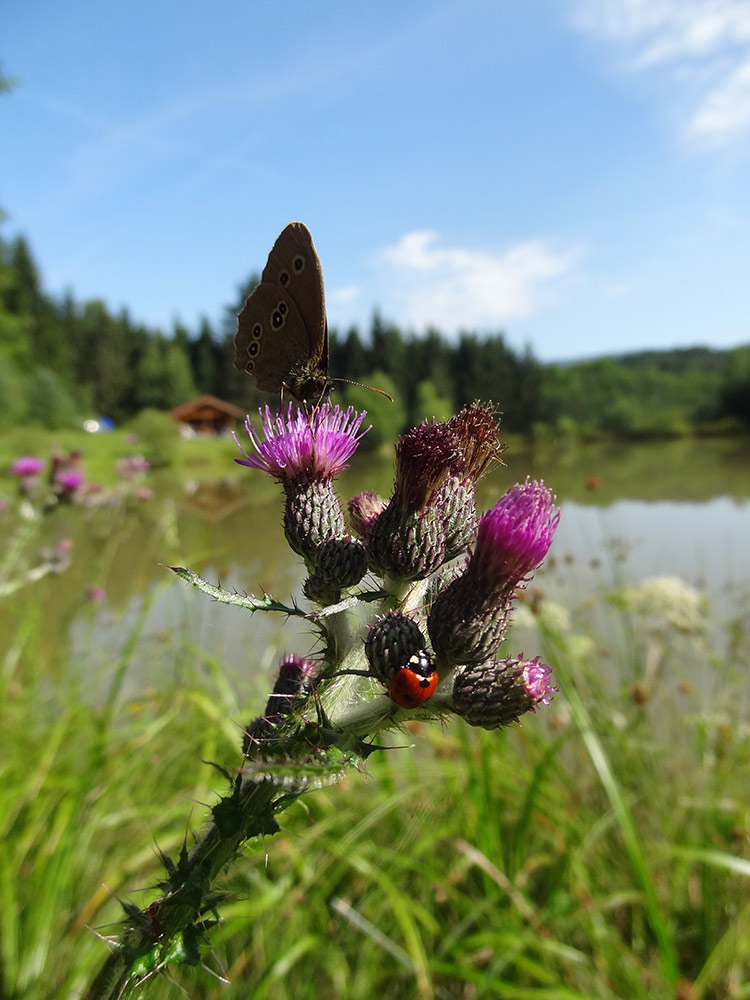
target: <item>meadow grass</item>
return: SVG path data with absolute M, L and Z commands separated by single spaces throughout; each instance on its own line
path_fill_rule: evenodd
M 245 859 L 226 874 L 218 922 L 208 937 L 204 968 L 177 968 L 144 984 L 144 996 L 318 1000 L 323 997 L 693 998 L 750 997 L 750 931 L 747 778 L 750 753 L 746 676 L 748 636 L 741 628 L 723 636 L 606 596 L 583 613 L 539 604 L 526 624 L 541 642 L 561 690 L 551 707 L 508 731 L 484 733 L 455 722 L 442 730 L 418 724 L 368 760 L 367 771 L 301 798 L 281 816 L 282 833 L 248 846 Z M 115 933 L 123 914 L 116 897 L 144 906 L 162 872 L 157 852 L 175 855 L 195 834 L 227 782 L 210 761 L 232 770 L 240 764 L 238 725 L 255 715 L 264 698 L 242 705 L 219 663 L 178 630 L 149 645 L 151 682 L 135 696 L 122 697 L 124 682 L 139 649 L 139 623 L 103 674 L 104 694 L 93 703 L 85 664 L 50 672 L 43 661 L 21 655 L 28 634 L 44 626 L 43 587 L 27 591 L 2 660 L 3 781 L 0 785 L 0 938 L 3 1000 L 55 1000 L 83 996 L 108 952 L 99 934 Z
M 561 688 L 551 707 L 502 732 L 484 733 L 455 721 L 443 729 L 417 723 L 368 759 L 366 771 L 303 797 L 281 815 L 282 833 L 246 847 L 245 859 L 226 873 L 217 923 L 207 938 L 203 968 L 175 968 L 144 983 L 143 996 L 283 1000 L 398 998 L 735 998 L 750 997 L 750 811 L 747 794 L 750 747 L 747 622 L 723 631 L 686 591 L 638 601 L 624 587 L 580 608 L 555 606 L 542 598 L 520 616 L 511 645 L 538 645 Z M 263 709 L 265 690 L 240 693 L 224 665 L 180 627 L 143 638 L 149 598 L 145 598 L 122 645 L 103 660 L 95 628 L 78 630 L 78 660 L 51 644 L 61 582 L 76 579 L 80 591 L 90 574 L 75 562 L 66 575 L 23 588 L 0 608 L 0 760 L 0 1000 L 63 1000 L 84 996 L 108 953 L 101 936 L 116 934 L 124 915 L 118 899 L 145 906 L 163 874 L 159 851 L 175 856 L 198 832 L 227 782 L 212 762 L 232 772 L 241 764 L 239 728 Z M 71 512 L 101 526 L 86 558 L 117 565 L 119 546 L 154 564 L 170 557 L 168 533 L 159 514 L 133 528 L 134 512 Z M 84 447 L 90 477 L 106 484 L 115 458 L 129 449 L 123 433 L 59 439 L 59 448 Z M 232 442 L 188 442 L 181 455 L 200 475 L 225 472 Z M 39 442 L 4 439 L 8 460 L 21 452 L 48 454 L 49 437 Z

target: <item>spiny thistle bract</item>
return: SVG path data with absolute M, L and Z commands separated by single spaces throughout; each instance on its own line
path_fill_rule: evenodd
M 194 962 L 199 938 L 218 899 L 212 883 L 249 837 L 278 831 L 275 815 L 301 793 L 334 782 L 374 751 L 378 735 L 411 719 L 443 720 L 456 713 L 471 725 L 492 729 L 507 725 L 550 701 L 553 691 L 549 669 L 537 659 L 500 655 L 516 590 L 523 587 L 548 552 L 559 518 L 551 492 L 540 482 L 517 483 L 478 521 L 475 498 L 476 481 L 501 452 L 493 408 L 476 402 L 446 422 L 427 421 L 403 435 L 397 445 L 393 493 L 388 500 L 366 491 L 348 501 L 348 525 L 333 483 L 359 445 L 364 415 L 324 403 L 311 413 L 290 404 L 284 411 L 261 410 L 261 432 L 246 422 L 250 446 L 237 463 L 270 474 L 284 488 L 284 533 L 291 548 L 304 559 L 308 574 L 302 591 L 313 607 L 286 606 L 267 595 L 261 598 L 226 592 L 177 567 L 174 571 L 218 600 L 245 608 L 306 617 L 320 639 L 313 653 L 285 655 L 264 713 L 243 726 L 243 761 L 231 778 L 231 792 L 212 809 L 212 825 L 190 852 L 185 848 L 177 863 L 166 857 L 162 896 L 146 910 L 129 913 L 127 933 L 116 944 L 111 981 L 122 989 L 171 962 Z M 117 995 L 100 991 L 89 997 Z

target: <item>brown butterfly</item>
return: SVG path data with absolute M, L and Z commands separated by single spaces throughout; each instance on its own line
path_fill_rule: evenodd
M 270 253 L 258 286 L 249 297 L 238 317 L 235 364 L 237 368 L 254 376 L 260 391 L 288 394 L 300 403 L 312 402 L 316 405 L 328 399 L 334 384 L 328 376 L 329 346 L 322 268 L 309 231 L 302 222 L 291 222 L 281 232 Z

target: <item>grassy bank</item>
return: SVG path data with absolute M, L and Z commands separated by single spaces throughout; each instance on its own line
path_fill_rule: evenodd
M 204 968 L 174 970 L 147 985 L 145 996 L 244 998 L 498 997 L 709 998 L 750 996 L 749 817 L 746 792 L 750 747 L 746 677 L 749 638 L 739 623 L 730 634 L 710 638 L 710 617 L 696 599 L 695 613 L 680 617 L 687 591 L 673 605 L 622 592 L 585 611 L 542 604 L 518 623 L 540 637 L 561 689 L 551 708 L 502 733 L 483 733 L 454 723 L 442 732 L 417 726 L 392 748 L 371 755 L 366 773 L 303 798 L 281 816 L 283 832 L 250 849 L 244 862 L 227 874 L 219 924 L 211 931 Z M 43 1000 L 81 996 L 108 951 L 102 939 L 123 915 L 115 896 L 143 905 L 159 870 L 157 850 L 176 856 L 197 829 L 226 782 L 208 760 L 232 769 L 240 764 L 238 726 L 256 714 L 264 698 L 258 692 L 243 705 L 212 655 L 173 635 L 148 650 L 151 682 L 134 697 L 121 698 L 123 681 L 143 656 L 137 628 L 104 673 L 104 697 L 91 704 L 92 681 L 77 664 L 52 675 L 42 661 L 18 671 L 23 631 L 40 627 L 45 611 L 27 591 L 27 615 L 3 649 L 0 931 L 3 997 Z

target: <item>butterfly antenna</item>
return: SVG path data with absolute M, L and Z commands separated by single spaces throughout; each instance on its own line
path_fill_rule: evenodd
M 395 402 L 392 396 L 384 390 L 361 383 L 351 380 L 343 378 L 334 378 L 330 381 L 338 382 L 342 382 L 367 389 L 385 396 L 390 402 Z

